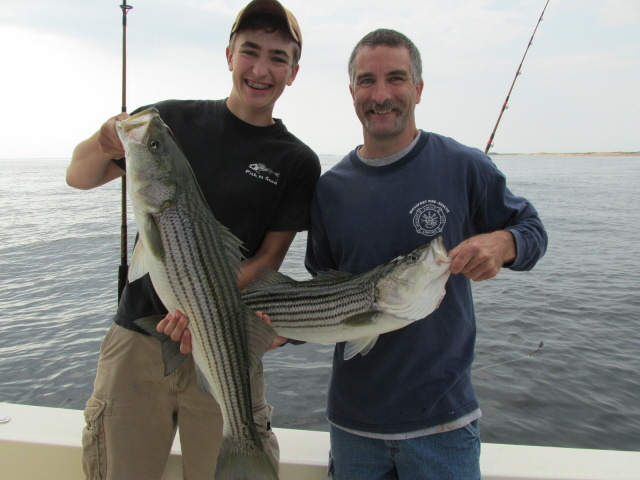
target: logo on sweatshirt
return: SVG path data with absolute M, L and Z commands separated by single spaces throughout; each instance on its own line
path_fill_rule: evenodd
M 450 210 L 443 204 L 434 200 L 426 200 L 419 203 L 412 208 L 410 213 L 413 217 L 413 225 L 418 233 L 429 237 L 434 236 L 442 232 L 446 221 L 446 215 Z
M 258 179 L 267 181 L 277 186 L 280 175 L 280 173 L 275 172 L 267 167 L 264 163 L 255 163 L 249 165 L 245 172 L 246 173 Z

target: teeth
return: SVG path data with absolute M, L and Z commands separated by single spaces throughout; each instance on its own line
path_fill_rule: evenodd
M 374 114 L 386 114 L 391 113 L 395 110 L 395 106 L 390 104 L 372 104 L 370 107 L 370 112 Z
M 267 84 L 257 84 L 247 80 L 246 82 L 250 87 L 261 90 L 265 90 L 269 88 L 270 86 Z

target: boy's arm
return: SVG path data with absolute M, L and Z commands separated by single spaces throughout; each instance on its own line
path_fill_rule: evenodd
M 74 149 L 71 160 L 66 173 L 66 180 L 68 185 L 75 188 L 87 190 L 99 186 L 124 175 L 125 171 L 116 165 L 111 159 L 124 158 L 124 150 L 115 130 L 115 122 L 129 117 L 128 113 L 123 113 L 111 118 L 103 124 L 99 131 L 87 139 L 79 143 Z

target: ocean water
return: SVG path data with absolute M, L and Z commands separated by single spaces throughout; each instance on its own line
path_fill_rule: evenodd
M 500 156 L 492 157 L 507 177 L 512 191 L 533 201 L 551 237 L 548 252 L 533 271 L 525 273 L 503 271 L 495 279 L 474 284 L 478 327 L 477 356 L 474 366 L 474 380 L 483 413 L 481 432 L 483 442 L 640 451 L 640 243 L 638 239 L 640 220 L 640 156 Z M 0 160 L 0 310 L 0 402 L 82 409 L 92 389 L 99 347 L 116 307 L 120 224 L 120 181 L 86 192 L 67 187 L 63 178 L 68 159 Z M 324 407 L 333 346 L 309 344 L 268 351 L 264 358 L 268 399 L 274 406 L 275 426 L 327 431 Z M 308 277 L 303 265 L 305 235 L 298 235 L 281 270 L 300 280 Z M 133 245 L 134 221 L 129 214 L 129 246 Z M 320 157 L 326 169 L 341 158 Z

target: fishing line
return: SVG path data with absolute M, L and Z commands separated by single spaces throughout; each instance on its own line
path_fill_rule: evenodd
M 510 363 L 524 360 L 530 357 L 540 351 L 544 346 L 544 341 L 539 341 L 538 348 L 523 356 L 518 358 L 502 362 L 497 363 L 483 367 L 473 368 L 470 370 L 473 372 L 484 370 L 489 368 Z
M 533 42 L 533 39 L 542 20 L 545 12 L 550 0 L 547 1 L 538 20 L 520 63 L 507 95 L 484 152 L 487 154 L 493 145 L 493 140 L 504 111 L 508 108 L 508 103 L 517 78 L 521 75 L 521 69 L 527 54 Z M 539 352 L 544 346 L 544 342 L 541 340 L 538 344 L 537 348 L 529 353 L 518 358 L 501 362 L 478 368 L 472 368 L 473 372 L 479 371 L 506 364 L 524 360 Z M 541 337 L 544 337 L 544 314 L 543 317 L 541 327 Z
M 128 271 L 127 248 L 127 217 L 126 194 L 126 173 L 121 180 L 121 227 L 120 250 L 120 264 L 118 272 L 118 303 L 119 303 L 126 281 Z M 127 14 L 133 7 L 123 3 L 120 7 L 122 11 L 122 103 L 121 112 L 127 112 L 126 103 L 126 36 Z

